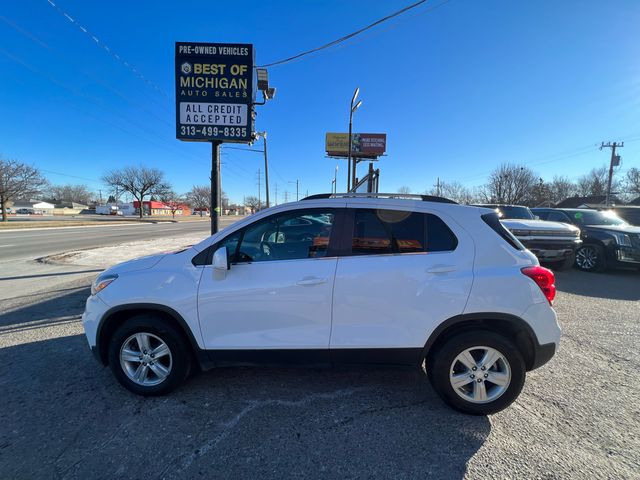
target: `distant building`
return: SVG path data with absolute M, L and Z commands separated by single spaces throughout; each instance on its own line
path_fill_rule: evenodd
M 578 196 L 570 197 L 556 204 L 556 208 L 588 208 L 599 209 L 607 207 L 606 202 L 606 195 L 595 195 L 593 196 Z M 623 202 L 612 194 L 611 199 L 611 204 L 623 204 Z
M 171 208 L 163 202 L 150 200 L 150 201 L 143 201 L 143 215 L 162 216 L 172 216 Z M 191 210 L 189 206 L 185 204 L 180 204 L 175 212 L 175 215 L 191 215 Z M 134 200 L 133 205 L 137 214 L 139 214 L 140 202 Z
M 50 203 L 38 200 L 30 199 L 28 200 L 16 200 L 11 207 L 11 213 L 24 214 L 49 215 L 53 215 L 54 211 L 54 205 Z

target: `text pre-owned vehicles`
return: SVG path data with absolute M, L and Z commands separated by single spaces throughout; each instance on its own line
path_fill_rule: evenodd
M 425 367 L 437 393 L 455 409 L 474 414 L 494 413 L 513 402 L 523 386 L 526 371 L 539 367 L 553 356 L 561 334 L 551 302 L 555 294 L 554 276 L 500 224 L 497 214 L 490 210 L 465 206 L 437 197 L 400 198 L 392 194 L 319 195 L 265 210 L 236 223 L 187 250 L 133 260 L 108 269 L 96 278 L 82 319 L 90 347 L 102 363 L 110 366 L 117 379 L 128 389 L 142 395 L 164 394 L 180 384 L 194 365 L 204 368 L 228 365 L 296 364 L 301 365 L 369 364 Z
M 609 267 L 640 267 L 640 227 L 630 225 L 612 212 L 587 209 L 565 209 L 537 208 L 532 210 L 542 218 L 555 221 L 570 222 L 578 226 L 582 232 L 583 245 L 577 250 L 575 265 L 580 269 L 587 271 L 602 271 Z
M 517 205 L 489 204 L 476 205 L 494 209 L 498 212 L 501 221 L 518 239 L 522 244 L 536 255 L 540 262 L 550 264 L 558 270 L 569 268 L 574 265 L 575 252 L 582 243 L 579 229 L 569 222 L 560 222 L 537 219 L 528 207 Z

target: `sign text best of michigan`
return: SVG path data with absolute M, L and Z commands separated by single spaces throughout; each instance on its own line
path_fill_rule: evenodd
M 246 143 L 251 141 L 253 126 L 252 106 L 255 96 L 253 68 L 254 60 L 253 46 L 248 44 L 219 44 L 176 42 L 175 59 L 176 91 L 176 138 L 191 141 L 216 141 Z

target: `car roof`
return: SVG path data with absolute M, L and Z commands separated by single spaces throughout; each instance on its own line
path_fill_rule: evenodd
M 530 208 L 524 205 L 511 204 L 491 203 L 474 203 L 473 206 L 484 207 L 511 207 L 528 208 Z

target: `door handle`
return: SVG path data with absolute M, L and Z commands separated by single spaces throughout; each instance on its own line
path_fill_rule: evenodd
M 453 265 L 439 265 L 441 266 L 437 266 L 427 269 L 427 273 L 438 274 L 452 272 L 457 270 L 457 267 Z
M 303 286 L 310 286 L 322 284 L 327 282 L 328 278 L 312 277 L 306 277 L 306 278 L 299 280 L 296 284 L 296 285 Z

